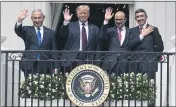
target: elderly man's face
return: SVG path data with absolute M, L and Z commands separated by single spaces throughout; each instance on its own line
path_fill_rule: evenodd
M 39 27 L 43 25 L 44 17 L 44 16 L 40 11 L 36 11 L 32 13 L 32 17 L 31 18 L 33 22 L 33 25 L 37 27 Z
M 77 16 L 80 21 L 85 23 L 88 19 L 89 17 L 89 9 L 86 7 L 81 7 L 77 9 Z
M 125 14 L 122 12 L 117 12 L 115 15 L 115 23 L 117 27 L 117 28 L 121 28 L 125 25 L 126 21 Z

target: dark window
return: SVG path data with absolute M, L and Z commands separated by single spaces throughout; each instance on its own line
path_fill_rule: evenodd
M 126 26 L 129 27 L 129 9 L 128 4 L 104 4 L 92 3 L 88 3 L 86 4 L 90 6 L 90 14 L 89 21 L 93 24 L 97 25 L 100 29 L 102 25 L 104 20 L 105 9 L 109 7 L 113 8 L 113 13 L 117 12 L 117 9 L 121 11 L 125 12 L 127 19 Z M 72 14 L 73 14 L 71 22 L 72 21 L 77 21 L 78 19 L 76 15 L 76 10 L 77 6 L 81 5 L 83 3 L 64 3 L 64 5 L 62 9 L 63 12 L 64 10 L 68 5 L 69 7 L 71 15 Z M 63 13 L 61 12 L 62 16 L 61 14 L 60 20 L 57 26 L 56 33 L 58 36 L 59 34 L 59 30 L 62 25 L 64 20 Z M 57 38 L 57 41 L 58 49 L 63 49 L 65 44 L 62 43 L 66 41 L 59 41 Z M 110 21 L 108 25 L 110 26 L 108 27 L 114 26 L 114 16 Z

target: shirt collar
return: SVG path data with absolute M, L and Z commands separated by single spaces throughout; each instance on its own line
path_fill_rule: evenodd
M 40 26 L 40 30 L 44 31 L 43 30 L 44 26 L 42 26 L 44 25 Z M 36 26 L 34 26 L 35 30 L 38 30 Z
M 121 31 L 125 31 L 126 29 L 124 25 L 121 29 L 123 30 Z M 119 29 L 118 27 L 117 29 Z
M 79 21 L 79 25 L 83 26 L 82 25 L 82 22 Z M 85 24 L 85 26 L 88 26 L 88 20 Z
M 147 21 L 142 27 L 142 28 L 146 28 L 147 26 Z M 140 26 L 139 27 L 140 29 Z

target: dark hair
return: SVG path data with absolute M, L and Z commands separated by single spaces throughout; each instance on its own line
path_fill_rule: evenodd
M 145 10 L 140 8 L 139 10 L 138 8 L 135 12 L 135 14 L 136 14 L 140 12 L 144 12 L 146 17 L 148 17 L 146 11 Z

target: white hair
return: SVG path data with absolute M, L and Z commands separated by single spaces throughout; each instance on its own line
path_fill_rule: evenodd
M 43 16 L 44 18 L 45 16 L 41 9 L 36 9 L 32 11 L 32 15 L 34 12 L 41 12 L 41 13 Z

